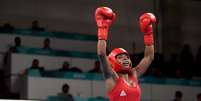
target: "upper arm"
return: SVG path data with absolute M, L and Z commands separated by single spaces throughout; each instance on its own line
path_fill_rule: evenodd
M 110 90 L 114 88 L 112 87 L 114 87 L 116 83 L 116 78 L 117 80 L 118 76 L 115 71 L 112 70 L 108 60 L 106 56 L 103 56 L 99 55 L 99 60 L 101 64 L 101 69 L 103 73 L 104 78 L 106 85 L 106 87 L 107 91 L 111 91 Z
M 101 55 L 97 56 L 99 57 L 99 60 L 101 64 L 101 69 L 103 73 L 105 79 L 107 79 L 111 77 L 115 79 L 117 77 L 116 72 L 112 70 L 111 66 L 107 58 L 107 56 Z
M 104 40 L 98 40 L 97 51 L 97 52 L 101 66 L 101 69 L 103 73 L 104 78 L 106 85 L 106 87 L 108 91 L 112 89 L 114 86 L 116 82 L 116 79 L 118 76 L 115 71 L 113 71 L 110 64 L 106 54 L 106 41 Z

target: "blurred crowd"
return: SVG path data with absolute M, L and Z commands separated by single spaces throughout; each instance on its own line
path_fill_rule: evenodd
M 171 54 L 169 59 L 165 59 L 163 53 L 155 53 L 155 58 L 145 75 L 147 75 L 157 77 L 166 77 L 175 78 L 200 79 L 201 75 L 199 72 L 201 69 L 201 44 L 197 49 L 195 56 L 192 52 L 191 46 L 187 44 L 184 44 L 182 50 Z M 135 43 L 133 43 L 132 46 L 133 47 L 133 51 L 130 55 L 133 65 L 134 66 L 135 66 L 140 62 L 143 57 L 144 53 L 135 53 Z M 16 29 L 15 28 L 13 25 L 8 22 L 7 22 L 2 25 L 0 25 L 0 32 L 7 32 L 9 33 Z M 35 31 L 45 31 L 46 29 L 42 27 L 41 26 L 37 20 L 33 20 L 31 25 L 30 28 L 30 30 Z M 12 52 L 16 52 L 16 47 L 22 46 L 21 45 L 21 39 L 20 37 L 16 37 L 14 40 L 15 45 L 10 48 L 11 53 Z M 47 49 L 52 49 L 51 46 L 51 41 L 49 38 L 45 38 L 43 42 L 43 47 L 40 48 Z M 100 74 L 100 69 L 96 68 L 99 67 L 99 66 L 95 67 L 94 68 L 88 72 L 99 72 Z M 72 67 L 76 69 L 67 69 L 69 71 L 77 71 L 82 72 L 82 70 L 77 67 Z M 99 64 L 97 60 L 95 64 Z M 64 64 L 68 64 L 66 61 Z M 66 69 L 61 69 L 61 70 L 65 70 L 66 72 Z
M 186 44 L 184 44 L 181 52 L 173 53 L 171 54 L 169 59 L 165 60 L 164 54 L 160 53 L 155 53 L 155 58 L 148 70 L 145 74 L 145 76 L 151 76 L 159 78 L 167 78 L 188 79 L 201 79 L 201 72 L 200 74 L 201 68 L 201 44 L 197 49 L 196 55 L 193 55 L 193 53 L 190 45 Z M 6 95 L 12 95 L 7 91 L 9 91 L 5 81 L 6 76 L 3 74 L 5 74 L 3 70 L 1 70 L 0 73 L 0 98 L 2 98 L 6 97 Z M 76 66 L 71 67 L 69 62 L 68 61 L 64 61 L 60 68 L 59 67 L 58 71 L 65 72 L 74 72 L 83 73 L 83 71 L 78 67 L 74 67 Z M 135 44 L 133 44 L 133 51 L 130 55 L 131 60 L 133 64 L 133 67 L 137 65 L 141 60 L 144 56 L 144 53 L 135 53 Z M 14 42 L 14 46 L 10 47 L 9 51 L 7 55 L 5 55 L 4 64 L 8 64 L 8 59 L 7 59 L 10 52 L 16 52 L 16 48 L 21 46 L 22 42 L 21 38 L 19 37 L 15 37 Z M 22 70 L 22 74 L 26 74 L 27 70 L 32 69 L 37 69 L 41 71 L 44 71 L 46 67 L 42 66 L 40 66 L 40 59 L 33 59 L 32 63 L 28 69 L 24 70 Z M 0 32 L 5 33 L 10 33 L 15 30 L 15 27 L 13 26 L 8 22 L 7 22 L 1 26 L 0 24 Z M 45 31 L 45 28 L 44 28 L 40 26 L 38 21 L 34 20 L 31 25 L 30 30 L 37 31 Z M 93 67 L 88 71 L 86 72 L 91 73 L 101 73 L 100 65 L 99 61 L 95 61 Z M 45 38 L 43 42 L 43 47 L 40 48 L 52 50 L 51 45 L 51 41 L 49 38 Z M 182 96 L 182 92 L 177 92 L 175 96 Z M 65 89 L 69 89 L 68 85 L 66 83 L 63 88 L 68 87 Z M 200 94 L 196 97 L 200 100 Z M 176 101 L 182 101 L 180 100 L 173 100 Z M 8 97 L 10 98 L 10 96 L 7 96 Z
M 201 68 L 201 45 L 198 47 L 196 55 L 193 55 L 193 53 L 190 45 L 186 44 L 184 44 L 182 49 L 181 52 L 173 53 L 168 57 L 171 57 L 167 59 L 167 57 L 165 60 L 164 54 L 160 53 L 155 53 L 155 58 L 145 75 L 147 75 L 162 78 L 160 77 L 167 78 L 175 78 L 180 79 L 178 78 L 191 79 L 201 79 L 201 72 L 200 74 Z M 140 62 L 144 55 L 144 53 L 134 53 L 130 55 L 130 56 L 134 66 L 138 64 Z M 134 47 L 133 50 L 135 51 Z

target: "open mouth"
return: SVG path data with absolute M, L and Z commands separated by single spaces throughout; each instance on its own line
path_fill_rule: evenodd
M 128 65 L 129 67 L 129 61 L 125 61 L 124 60 L 123 65 L 127 67 Z

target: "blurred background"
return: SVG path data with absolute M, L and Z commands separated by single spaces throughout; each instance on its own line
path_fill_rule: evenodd
M 142 89 L 141 101 L 201 101 L 201 24 L 201 14 L 199 11 L 201 8 L 201 0 L 0 0 L 0 99 L 29 99 L 55 101 L 59 101 L 63 100 L 70 101 L 108 101 L 108 99 L 100 69 L 100 64 L 96 55 L 97 33 L 97 29 L 94 17 L 94 13 L 97 7 L 106 6 L 112 8 L 117 15 L 117 19 L 110 28 L 108 44 L 108 53 L 114 48 L 121 47 L 127 50 L 130 54 L 135 67 L 143 57 L 144 48 L 143 35 L 140 31 L 138 22 L 139 16 L 146 12 L 151 12 L 155 14 L 157 18 L 157 24 L 154 25 L 155 49 L 155 59 L 144 76 L 140 77 L 140 85 Z

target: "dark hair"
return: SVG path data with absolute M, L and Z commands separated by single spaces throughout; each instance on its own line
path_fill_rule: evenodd
M 18 35 L 17 38 L 16 36 L 14 40 L 21 40 L 21 39 Z
M 181 91 L 176 91 L 175 96 L 178 97 L 182 97 L 182 95 L 183 95 Z
M 39 60 L 37 59 L 33 59 L 32 63 L 33 62 L 39 62 Z
M 70 65 L 68 61 L 64 61 L 63 64 L 64 65 L 65 64 L 69 66 Z
M 17 36 L 17 38 L 16 36 L 14 40 L 16 45 L 16 46 L 20 46 L 21 42 L 21 38 Z
M 49 38 L 45 38 L 44 41 L 45 42 L 50 42 L 50 39 Z
M 64 90 L 65 88 L 69 89 L 69 86 L 66 82 L 64 85 L 63 83 L 62 90 Z
M 197 98 L 201 98 L 201 93 L 199 93 L 198 95 L 197 93 Z

